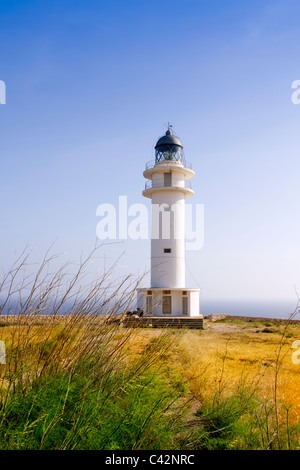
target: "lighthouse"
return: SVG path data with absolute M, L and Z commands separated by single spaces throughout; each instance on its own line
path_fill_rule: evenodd
M 165 135 L 159 138 L 155 146 L 155 160 L 147 163 L 143 175 L 147 180 L 142 195 L 151 199 L 152 215 L 151 226 L 151 286 L 146 288 L 139 288 L 137 294 L 137 306 L 143 310 L 146 315 L 162 317 L 200 317 L 200 289 L 186 287 L 185 278 L 185 200 L 193 196 L 194 192 L 190 181 L 195 174 L 190 163 L 185 160 L 182 144 L 178 137 L 174 135 L 170 124 Z

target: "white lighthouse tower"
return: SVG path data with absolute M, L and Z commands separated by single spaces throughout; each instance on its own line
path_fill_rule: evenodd
M 151 287 L 138 289 L 137 301 L 138 307 L 142 309 L 146 315 L 169 317 L 200 316 L 200 308 L 199 289 L 187 288 L 185 284 L 185 200 L 194 194 L 189 180 L 195 176 L 190 164 L 185 161 L 183 153 L 183 147 L 179 139 L 173 133 L 169 125 L 166 134 L 159 139 L 155 146 L 155 161 L 148 163 L 143 174 L 148 181 L 142 194 L 152 200 L 152 225 L 151 248 Z

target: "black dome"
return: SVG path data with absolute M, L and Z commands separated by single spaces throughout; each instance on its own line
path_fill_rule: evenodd
M 173 135 L 171 130 L 169 129 L 168 129 L 165 135 L 160 138 L 157 142 L 155 146 L 155 149 L 160 146 L 165 145 L 175 145 L 180 147 L 183 148 L 183 147 L 180 141 L 177 137 Z

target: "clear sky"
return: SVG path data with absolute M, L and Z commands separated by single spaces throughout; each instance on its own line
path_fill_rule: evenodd
M 300 293 L 300 106 L 292 103 L 292 82 L 299 79 L 300 5 L 299 0 L 112 0 L 58 0 L 28 1 L 2 0 L 0 4 L 0 79 L 6 83 L 6 105 L 0 105 L 1 213 L 1 266 L 7 267 L 27 243 L 32 245 L 34 259 L 38 259 L 55 240 L 53 251 L 73 260 L 93 248 L 96 238 L 96 207 L 102 203 L 117 204 L 119 195 L 127 195 L 129 203 L 151 203 L 141 195 L 145 180 L 142 174 L 146 162 L 154 157 L 153 147 L 170 121 L 184 146 L 186 158 L 192 162 L 196 175 L 192 181 L 195 195 L 191 203 L 205 205 L 205 242 L 202 250 L 187 252 L 187 284 L 191 287 L 201 286 L 203 299 L 295 299 L 295 286 Z M 118 274 L 140 273 L 149 267 L 150 242 L 146 240 L 128 241 L 102 248 L 108 263 L 124 252 Z M 103 269 L 104 259 L 99 258 L 99 269 Z

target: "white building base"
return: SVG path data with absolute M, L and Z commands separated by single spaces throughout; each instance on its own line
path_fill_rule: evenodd
M 137 290 L 137 307 L 143 310 L 144 315 L 162 317 L 200 317 L 200 289 L 186 288 L 174 288 L 170 289 L 162 288 L 141 288 Z

